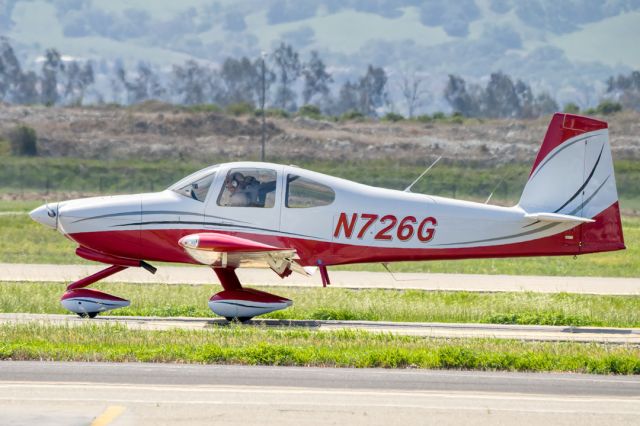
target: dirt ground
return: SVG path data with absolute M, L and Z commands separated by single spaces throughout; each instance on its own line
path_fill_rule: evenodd
M 39 152 L 41 156 L 104 159 L 137 159 L 150 161 L 164 159 L 207 161 L 211 159 L 258 159 L 262 124 L 254 117 L 238 117 L 217 113 L 193 113 L 167 106 L 163 108 L 49 108 L 38 106 L 12 106 L 0 104 L 0 135 L 17 124 L 24 123 L 36 129 L 39 139 Z M 533 120 L 468 120 L 463 124 L 436 122 L 428 123 L 402 122 L 395 123 L 377 122 L 328 122 L 299 117 L 290 119 L 272 118 L 267 119 L 267 155 L 280 161 L 301 161 L 313 159 L 333 160 L 337 158 L 356 160 L 394 159 L 403 162 L 424 164 L 442 154 L 444 160 L 477 162 L 483 164 L 497 164 L 513 162 L 530 162 L 537 152 L 550 117 Z M 606 118 L 610 125 L 614 159 L 640 160 L 640 112 L 623 112 Z

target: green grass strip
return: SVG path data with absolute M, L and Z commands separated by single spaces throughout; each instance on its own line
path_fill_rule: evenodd
M 89 325 L 76 327 L 33 324 L 0 326 L 0 359 L 29 360 L 135 362 L 166 362 L 212 364 L 279 365 L 294 366 L 412 368 L 434 368 L 484 370 L 570 372 L 604 374 L 640 374 L 640 351 L 639 347 L 596 344 L 524 342 L 512 340 L 482 339 L 449 339 L 423 338 L 356 331 L 325 332 L 302 330 L 276 330 L 247 326 L 216 327 L 209 330 L 186 331 L 182 330 L 151 331 L 135 330 L 116 325 Z
M 264 290 L 293 299 L 294 305 L 290 308 L 260 317 L 281 319 L 354 320 L 419 322 L 450 322 L 624 327 L 640 327 L 640 296 L 581 295 L 564 293 L 550 294 L 523 292 L 490 293 L 368 289 L 356 290 L 336 288 L 306 287 L 259 287 Z M 113 311 L 108 315 L 209 317 L 213 316 L 206 303 L 210 296 L 221 289 L 218 285 L 184 285 L 101 283 L 91 287 L 132 300 L 131 306 Z M 59 299 L 65 288 L 64 283 L 30 283 L 0 282 L 0 313 L 23 312 L 56 314 L 68 312 L 60 306 Z

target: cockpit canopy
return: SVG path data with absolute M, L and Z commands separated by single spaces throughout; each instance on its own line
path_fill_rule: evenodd
M 269 167 L 240 167 L 226 168 L 222 165 L 213 165 L 192 174 L 171 185 L 168 189 L 183 196 L 204 203 L 218 172 L 224 173 L 222 185 L 216 196 L 212 196 L 212 202 L 221 207 L 247 207 L 274 208 L 276 201 L 276 189 L 283 184 L 279 182 L 277 169 Z M 296 170 L 285 170 L 283 205 L 287 208 L 294 209 L 328 206 L 335 200 L 335 191 L 327 185 L 316 180 L 311 176 L 304 176 L 305 172 Z

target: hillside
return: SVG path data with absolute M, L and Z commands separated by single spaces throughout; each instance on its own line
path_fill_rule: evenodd
M 260 122 L 253 116 L 236 116 L 219 113 L 189 112 L 183 109 L 169 106 L 151 104 L 129 108 L 53 108 L 4 105 L 0 107 L 0 134 L 6 134 L 15 124 L 24 123 L 34 128 L 39 136 L 39 155 L 45 157 L 72 157 L 85 159 L 154 161 L 159 160 L 182 160 L 199 163 L 259 158 Z M 299 117 L 295 118 L 268 118 L 267 123 L 267 159 L 288 162 L 323 160 L 338 162 L 381 160 L 414 165 L 425 165 L 441 155 L 446 162 L 485 165 L 532 162 L 548 124 L 548 117 L 535 120 L 486 120 L 466 119 L 462 124 L 437 120 L 427 123 L 405 121 L 393 123 L 369 121 L 328 122 Z M 610 123 L 613 154 L 616 160 L 640 160 L 640 113 L 629 111 L 604 118 Z
M 491 72 L 500 71 L 529 82 L 536 91 L 552 91 L 559 103 L 576 102 L 582 107 L 593 106 L 602 94 L 605 80 L 612 75 L 640 68 L 640 50 L 634 45 L 640 34 L 640 3 L 634 1 L 546 0 L 463 0 L 452 2 L 437 0 L 334 1 L 280 0 L 211 1 L 71 0 L 8 0 L 0 3 L 0 34 L 11 38 L 28 68 L 39 68 L 38 60 L 46 48 L 56 48 L 69 57 L 95 61 L 98 65 L 98 79 L 105 88 L 109 84 L 106 70 L 116 61 L 132 68 L 140 61 L 151 63 L 155 68 L 169 71 L 173 65 L 192 59 L 215 66 L 228 56 L 258 58 L 262 52 L 271 52 L 281 42 L 289 43 L 305 58 L 316 49 L 326 61 L 336 81 L 341 82 L 360 74 L 368 64 L 384 67 L 393 79 L 406 71 L 415 71 L 428 78 L 432 100 L 423 108 L 430 112 L 447 107 L 440 99 L 447 74 L 454 73 L 482 82 Z

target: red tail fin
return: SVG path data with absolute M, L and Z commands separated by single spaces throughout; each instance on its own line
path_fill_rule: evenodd
M 595 219 L 595 222 L 581 225 L 579 233 L 581 252 L 591 252 L 624 249 L 624 243 L 618 203 L 618 198 L 608 136 L 608 124 L 603 121 L 576 115 L 557 113 L 552 118 L 519 203 L 520 207 L 529 213 L 548 212 Z

